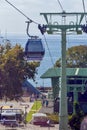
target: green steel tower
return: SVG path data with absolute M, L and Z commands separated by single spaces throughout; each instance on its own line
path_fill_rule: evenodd
M 66 37 L 69 32 L 69 34 L 72 33 L 80 34 L 82 33 L 81 24 L 84 23 L 84 17 L 85 15 L 86 17 L 87 13 L 79 13 L 81 12 L 77 13 L 76 12 L 72 13 L 67 13 L 63 11 L 62 13 L 41 13 L 39 14 L 43 15 L 46 21 L 47 33 L 49 34 L 53 34 L 51 35 L 56 34 L 61 34 L 61 61 L 62 59 L 61 68 L 61 77 L 60 94 L 60 99 L 59 116 L 59 130 L 68 130 L 68 120 L 67 103 L 67 94 L 66 77 Z

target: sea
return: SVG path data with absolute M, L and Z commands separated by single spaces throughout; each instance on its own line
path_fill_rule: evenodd
M 61 58 L 61 35 L 45 35 L 45 39 L 43 36 L 38 37 L 42 39 L 43 45 L 45 49 L 45 54 L 42 61 L 41 60 L 40 65 L 37 69 L 37 73 L 38 72 L 35 79 L 36 79 L 35 81 L 31 80 L 28 81 L 35 87 L 49 87 L 53 86 L 51 84 L 51 79 L 47 78 L 49 79 L 42 79 L 40 78 L 42 74 L 46 72 L 49 68 L 53 67 L 56 61 L 60 58 Z M 67 41 L 66 46 L 66 50 L 71 47 L 73 46 L 86 45 L 87 45 L 87 34 L 78 35 L 74 34 L 70 34 L 65 37 L 67 37 L 66 40 L 67 38 L 66 43 Z M 13 34 L 15 35 L 9 35 L 5 38 L 8 39 L 13 46 L 18 43 L 19 44 L 25 49 L 26 41 L 27 43 L 28 37 L 25 35 L 17 35 Z M 3 37 L 0 38 L 0 44 L 3 39 Z

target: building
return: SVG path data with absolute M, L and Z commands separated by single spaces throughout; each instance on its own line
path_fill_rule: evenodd
M 74 107 L 73 103 L 75 102 L 79 102 L 80 104 L 80 105 L 86 114 L 87 112 L 87 68 L 66 68 L 67 86 L 66 84 L 67 88 L 67 95 L 68 107 L 68 111 L 69 113 L 73 113 L 74 111 Z M 60 94 L 59 96 L 61 87 L 60 83 L 61 85 L 61 68 L 56 67 L 54 68 L 50 68 L 40 77 L 43 78 L 51 78 L 52 88 L 53 92 L 54 106 L 54 112 L 58 112 L 59 111 L 58 104 L 59 106 Z
M 23 96 L 28 97 L 32 95 L 36 95 L 39 96 L 40 92 L 37 88 L 32 85 L 28 80 L 26 80 L 22 83 L 23 95 Z

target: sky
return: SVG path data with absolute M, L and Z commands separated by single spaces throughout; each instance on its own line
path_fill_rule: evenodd
M 40 14 L 40 13 L 44 13 L 49 12 L 47 13 L 54 12 L 62 12 L 60 5 L 58 4 L 58 0 L 7 0 L 11 3 L 17 8 L 21 11 L 28 17 L 30 18 L 36 22 L 41 24 L 45 24 L 45 20 L 43 16 L 41 15 Z M 9 35 L 9 33 L 12 34 L 26 34 L 26 23 L 24 23 L 28 20 L 25 17 L 16 10 L 4 0 L 0 0 L 0 33 L 2 34 L 7 32 Z M 61 4 L 63 8 L 66 12 L 83 12 L 83 9 L 82 0 L 60 0 Z M 32 23 L 30 27 L 31 34 L 32 33 L 39 33 L 39 31 L 36 24 Z M 87 6 L 87 0 L 83 0 L 85 1 L 85 6 Z

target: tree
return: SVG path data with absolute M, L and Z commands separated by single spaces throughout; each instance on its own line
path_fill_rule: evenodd
M 28 63 L 30 62 L 25 62 L 23 56 L 24 58 L 24 54 L 23 49 L 20 45 L 16 44 L 13 48 L 11 45 L 12 44 L 6 44 L 5 46 L 1 46 L 0 57 L 0 80 L 3 82 L 0 82 L 0 87 L 1 85 L 3 89 L 4 87 L 4 91 L 3 96 L 7 97 L 8 98 L 13 99 L 18 96 L 21 96 L 22 94 L 22 83 L 25 78 L 29 78 L 35 80 L 35 75 L 37 72 L 36 68 L 39 66 L 39 63 L 34 62 Z
M 87 45 L 79 45 L 81 46 L 76 46 L 69 48 L 68 49 L 66 53 L 66 63 L 67 67 L 73 68 L 72 67 L 74 68 L 79 67 L 79 68 L 83 68 L 87 67 Z M 61 65 L 61 58 L 58 60 L 57 61 L 55 64 L 55 66 L 60 67 Z

